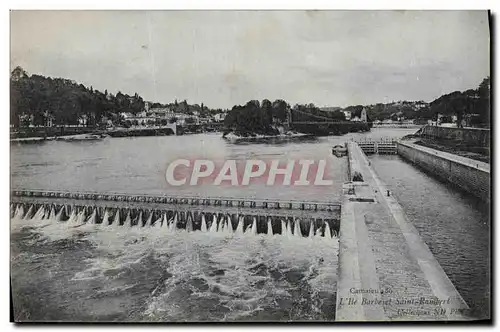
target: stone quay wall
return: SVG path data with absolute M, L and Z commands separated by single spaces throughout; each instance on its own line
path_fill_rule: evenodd
M 472 147 L 490 148 L 490 129 L 470 128 L 456 128 L 433 126 L 426 126 L 421 129 L 421 137 L 429 139 L 460 143 L 461 144 Z
M 490 168 L 489 164 L 429 148 L 410 143 L 399 141 L 397 149 L 399 155 L 434 175 L 446 181 L 487 202 L 490 202 L 490 189 L 491 185 Z

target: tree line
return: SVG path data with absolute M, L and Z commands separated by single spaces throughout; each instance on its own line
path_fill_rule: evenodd
M 441 122 L 452 122 L 452 116 L 456 116 L 458 127 L 462 126 L 464 122 L 469 126 L 490 127 L 490 77 L 485 77 L 476 89 L 471 89 L 464 91 L 456 91 L 443 95 L 431 102 L 426 107 L 420 108 L 416 108 L 415 103 L 423 104 L 423 101 L 417 102 L 411 102 L 405 101 L 398 103 L 381 104 L 381 103 L 365 106 L 360 105 L 347 107 L 345 110 L 357 112 L 364 107 L 366 108 L 368 117 L 374 120 L 384 120 L 389 119 L 396 121 L 401 118 L 423 120 L 426 124 L 427 120 L 437 121 L 439 116 Z
M 489 126 L 490 120 L 490 78 L 486 77 L 476 89 L 470 89 L 462 92 L 456 91 L 442 96 L 433 101 L 425 108 L 417 109 L 409 102 L 384 104 L 348 106 L 342 110 L 324 111 L 312 104 L 297 104 L 292 107 L 284 99 L 278 99 L 273 102 L 265 98 L 262 102 L 252 100 L 243 105 L 234 105 L 223 121 L 227 130 L 268 134 L 277 133 L 277 126 L 283 125 L 287 120 L 288 113 L 292 115 L 292 121 L 314 121 L 321 117 L 335 121 L 345 121 L 344 111 L 350 111 L 353 117 L 360 116 L 362 110 L 366 108 L 368 121 L 389 119 L 396 120 L 401 117 L 407 119 L 437 120 L 438 114 L 443 115 L 446 122 L 452 115 L 456 115 L 459 126 L 465 118 L 468 125 Z M 105 117 L 116 123 L 121 121 L 120 113 L 124 112 L 136 114 L 144 110 L 146 102 L 137 93 L 130 95 L 119 92 L 115 95 L 88 87 L 68 79 L 46 77 L 36 74 L 30 75 L 20 67 L 16 67 L 11 73 L 10 86 L 10 114 L 11 124 L 16 127 L 31 124 L 44 126 L 50 118 L 53 125 L 77 125 L 83 117 L 88 126 L 98 126 Z M 150 104 L 151 108 L 168 107 L 176 112 L 192 115 L 196 113 L 203 117 L 225 112 L 221 109 L 211 109 L 202 104 L 190 105 L 185 99 L 179 103 L 176 99 L 173 103 L 163 104 L 157 102 Z
M 129 95 L 120 91 L 113 95 L 106 90 L 103 92 L 68 79 L 47 77 L 35 74 L 30 75 L 22 68 L 18 66 L 11 72 L 10 85 L 10 123 L 15 127 L 32 125 L 45 126 L 49 121 L 54 125 L 78 125 L 84 120 L 87 126 L 96 127 L 105 119 L 109 119 L 116 123 L 125 123 L 119 114 L 123 112 L 136 114 L 145 110 L 145 102 L 139 94 Z M 175 102 L 167 104 L 163 104 L 155 102 L 150 104 L 150 108 L 159 107 L 168 107 L 176 112 L 192 115 L 197 111 L 201 116 L 219 113 L 223 111 L 222 109 L 210 109 L 202 104 L 189 105 L 186 100 L 179 102 Z
M 139 113 L 144 107 L 144 100 L 136 93 L 132 96 L 119 92 L 115 95 L 109 94 L 107 90 L 103 92 L 94 90 L 92 86 L 88 88 L 69 79 L 45 77 L 37 74 L 29 75 L 20 67 L 16 67 L 11 75 L 10 86 L 11 103 L 10 104 L 11 124 L 16 127 L 25 125 L 29 123 L 42 126 L 47 124 L 49 118 L 54 125 L 78 125 L 83 116 L 88 126 L 97 126 L 104 117 L 117 120 L 119 112 Z
M 433 116 L 437 117 L 437 114 L 443 115 L 445 118 L 443 122 L 448 122 L 450 117 L 454 114 L 457 118 L 457 124 L 461 127 L 464 121 L 469 126 L 490 127 L 490 123 L 491 103 L 490 99 L 491 87 L 490 78 L 488 75 L 480 84 L 476 89 L 470 89 L 462 92 L 456 91 L 443 95 L 430 103 L 430 111 Z

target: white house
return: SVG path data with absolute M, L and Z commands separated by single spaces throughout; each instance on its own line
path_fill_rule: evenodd
M 169 108 L 152 108 L 146 113 L 150 116 L 162 119 L 169 119 L 175 116 L 176 115 L 174 111 L 173 111 Z
M 78 117 L 78 124 L 82 126 L 86 126 L 88 122 L 88 118 L 86 114 L 83 114 Z
M 214 119 L 216 122 L 220 122 L 224 120 L 227 114 L 228 113 L 217 113 L 216 115 L 215 113 Z
M 130 118 L 132 118 L 135 116 L 132 113 L 128 112 L 120 112 L 119 114 L 126 120 Z
M 346 120 L 351 120 L 352 115 L 351 111 L 343 111 L 344 115 Z
M 421 109 L 427 107 L 428 104 L 424 102 L 419 102 L 415 103 L 414 107 L 417 109 Z

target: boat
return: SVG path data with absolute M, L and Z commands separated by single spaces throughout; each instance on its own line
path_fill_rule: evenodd
M 347 148 L 343 145 L 335 145 L 332 149 L 332 154 L 338 157 L 341 157 L 347 154 Z

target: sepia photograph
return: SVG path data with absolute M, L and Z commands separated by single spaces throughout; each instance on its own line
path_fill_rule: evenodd
M 491 143 L 491 33 L 493 14 L 487 10 L 20 10 L 10 10 L 9 96 L 10 100 L 10 217 L 9 252 L 11 315 L 12 323 L 256 323 L 491 322 L 492 318 Z

